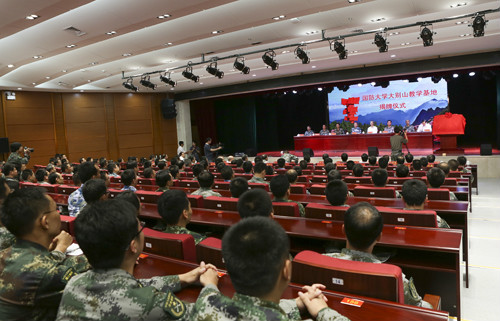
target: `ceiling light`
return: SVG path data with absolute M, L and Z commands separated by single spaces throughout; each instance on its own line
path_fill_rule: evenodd
M 359 88 L 360 87 L 362 86 L 362 83 L 359 83 L 357 84 Z
M 408 42 L 404 42 L 406 43 L 401 43 L 402 46 L 406 46 L 412 44 Z
M 348 0 L 348 3 L 352 3 L 359 2 L 362 0 Z
M 213 34 L 219 34 L 223 32 L 222 30 L 216 30 L 211 32 Z
M 315 31 L 311 31 L 304 33 L 307 35 L 312 35 L 317 34 L 321 31 L 316 30 Z
M 182 73 L 182 76 L 186 78 L 195 82 L 199 82 L 199 76 L 197 76 L 192 73 L 192 69 L 191 62 L 188 62 L 188 66 L 186 68 Z
M 351 54 L 356 53 L 358 53 L 358 51 L 356 50 L 354 50 L 350 52 Z
M 158 19 L 165 19 L 170 17 L 170 15 L 169 14 L 165 14 L 163 15 L 157 16 Z
M 322 91 L 324 89 L 322 87 L 318 87 L 317 89 L 318 91 Z
M 140 84 L 143 86 L 154 90 L 157 86 L 157 85 L 152 83 L 150 80 L 150 76 L 143 76 L 140 81 Z
M 250 68 L 249 67 L 245 65 L 244 61 L 244 57 L 237 57 L 233 65 L 235 69 L 239 70 L 240 71 L 244 74 L 249 74 L 250 70 Z
M 439 83 L 441 81 L 441 77 L 437 76 L 432 76 L 431 79 L 433 83 Z
M 98 64 L 98 62 L 93 62 L 88 65 L 92 65 L 93 66 Z
M 418 77 L 417 80 L 418 82 L 422 81 L 422 77 Z
M 381 53 L 386 52 L 388 51 L 388 47 L 386 39 L 379 33 L 376 33 L 375 37 L 374 38 L 374 44 L 379 48 L 379 52 Z
M 71 45 L 67 45 L 66 48 L 73 48 L 77 46 L 78 45 L 72 44 Z
M 252 77 L 256 77 L 257 75 L 256 74 L 252 74 Z
M 170 87 L 175 87 L 177 83 L 173 80 L 171 78 L 169 73 L 168 72 L 168 76 L 166 72 L 164 73 L 166 74 L 160 75 L 160 80 L 168 85 L 172 86 Z
M 34 20 L 40 17 L 41 16 L 34 14 L 33 14 L 26 16 L 25 19 L 30 20 Z
M 300 47 L 302 46 L 298 46 L 295 50 L 294 52 L 297 58 L 299 58 L 302 62 L 302 64 L 308 64 L 310 63 L 310 59 L 305 51 Z M 307 51 L 307 48 L 306 47 L 302 47 L 305 48 Z
M 371 82 L 371 85 L 374 86 L 376 85 L 376 82 Z
M 123 57 L 127 57 L 133 55 L 130 53 L 126 53 L 122 54 Z
M 279 63 L 277 63 L 274 59 L 274 58 L 276 55 L 276 54 L 273 50 L 269 50 L 268 49 L 262 57 L 262 58 L 265 64 L 270 67 L 273 71 L 278 69 L 279 67 Z
M 472 34 L 461 34 L 460 37 L 467 37 L 471 35 Z
M 174 44 L 171 42 L 169 42 L 163 45 L 168 46 L 170 46 Z
M 36 85 L 35 81 L 34 83 L 33 81 L 32 85 Z
M 335 42 L 330 42 L 330 49 L 338 54 L 340 60 L 347 59 L 348 54 L 346 49 L 345 46 L 345 39 L 341 39 L 337 40 L 333 41 Z M 343 42 L 341 42 L 338 40 L 343 40 Z M 332 49 L 332 45 L 333 43 L 333 47 Z
M 458 78 L 459 75 L 455 73 L 454 75 L 453 73 L 453 78 Z
M 408 83 L 410 81 L 408 79 L 404 79 L 403 82 Z
M 428 28 L 426 27 L 429 25 L 422 25 L 421 28 L 420 34 L 420 38 L 422 39 L 424 47 L 432 46 L 433 44 L 433 34 L 435 33 Z M 431 27 L 432 29 L 432 25 L 430 25 Z
M 457 25 L 464 24 L 468 23 L 468 21 L 460 21 L 456 22 Z
M 390 35 L 389 36 L 395 35 L 399 35 L 401 33 L 397 32 L 392 32 L 388 34 Z
M 110 31 L 105 33 L 107 34 L 105 35 L 113 35 L 117 33 L 116 31 Z
M 461 2 L 463 3 L 459 3 L 451 5 L 450 4 L 450 8 L 455 8 L 465 6 L 468 4 L 465 2 Z
M 477 14 L 474 19 L 472 23 L 473 33 L 474 37 L 480 37 L 484 36 L 484 28 L 486 24 L 487 20 L 485 20 L 484 15 L 485 14 Z
M 7 66 L 8 68 L 12 68 L 15 66 L 12 64 L 8 64 Z
M 44 77 L 47 79 L 48 79 L 52 78 L 49 76 Z
M 310 67 L 313 69 L 316 69 L 318 67 L 314 65 Z
M 125 88 L 133 91 L 136 92 L 138 91 L 138 87 L 132 84 L 134 83 L 132 83 L 133 79 L 132 78 L 128 78 L 127 81 L 123 82 L 123 84 L 122 84 Z
M 394 54 L 389 57 L 394 58 L 397 56 Z
M 280 20 L 285 18 L 287 16 L 283 15 L 278 15 L 280 16 L 276 16 L 271 19 L 275 20 Z
M 66 70 L 62 70 L 63 73 L 66 73 L 68 71 Z
M 213 61 L 213 62 L 209 64 L 206 68 L 206 70 L 209 74 L 213 75 L 218 78 L 221 79 L 224 77 L 224 72 L 218 69 L 217 68 L 217 61 Z
M 40 59 L 44 56 L 38 55 L 33 56 L 34 59 Z
M 283 53 L 282 54 L 290 53 L 290 50 L 285 50 L 281 52 Z
M 293 94 L 297 94 L 297 91 L 295 90 L 292 91 Z
M 370 20 L 370 21 L 375 23 L 376 22 L 381 22 L 386 20 L 386 18 L 382 17 L 381 18 L 373 19 Z
M 471 76 L 471 77 L 475 75 L 475 72 L 471 72 L 470 71 L 469 76 Z

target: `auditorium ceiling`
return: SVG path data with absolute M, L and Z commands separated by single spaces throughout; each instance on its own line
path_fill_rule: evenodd
M 177 84 L 175 88 L 160 82 L 159 74 L 151 74 L 150 81 L 158 85 L 155 91 L 180 93 L 195 90 L 304 74 L 476 53 L 500 50 L 500 12 L 487 13 L 484 37 L 472 37 L 471 17 L 435 23 L 427 27 L 433 31 L 433 46 L 423 47 L 419 26 L 387 30 L 388 51 L 381 54 L 374 43 L 374 34 L 366 32 L 459 16 L 499 8 L 500 2 L 496 0 L 365 0 L 353 2 L 345 0 L 82 0 L 18 0 L 3 1 L 0 13 L 0 89 L 78 92 L 128 92 L 123 86 L 122 75 L 133 76 L 164 70 Z M 330 43 L 321 39 L 344 36 L 348 59 L 340 60 L 338 54 L 330 49 Z M 268 49 L 277 47 L 275 59 L 279 64 L 278 70 L 272 70 L 263 63 L 262 56 Z M 220 59 L 241 54 L 251 71 L 245 75 L 233 67 L 235 58 Z M 205 68 L 219 57 L 216 67 L 224 72 L 224 77 L 220 79 L 208 73 Z M 293 53 L 300 43 L 310 59 L 310 63 L 304 65 Z M 196 83 L 183 77 L 182 72 L 189 62 L 193 62 L 192 73 L 200 77 Z M 140 85 L 138 76 L 132 82 L 142 92 L 153 91 Z

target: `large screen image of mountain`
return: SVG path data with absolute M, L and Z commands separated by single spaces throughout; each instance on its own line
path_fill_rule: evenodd
M 443 79 L 436 83 L 429 78 L 424 78 L 417 82 L 411 82 L 400 80 L 390 82 L 388 87 L 384 88 L 370 84 L 358 85 L 351 85 L 347 91 L 341 91 L 336 88 L 328 95 L 329 113 L 329 117 L 330 123 L 344 121 L 346 105 L 342 105 L 342 99 L 359 98 L 357 113 L 351 116 L 358 117 L 358 124 L 363 128 L 368 126 L 370 121 L 374 121 L 378 127 L 386 124 L 387 120 L 391 120 L 394 125 L 399 125 L 404 126 L 406 120 L 409 120 L 412 125 L 417 126 L 424 120 L 428 122 L 432 122 L 434 116 L 444 112 L 448 104 L 447 96 L 447 82 Z

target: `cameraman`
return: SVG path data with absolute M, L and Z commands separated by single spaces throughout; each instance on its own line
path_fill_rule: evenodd
M 209 144 L 213 143 L 211 138 L 207 138 L 206 141 L 204 148 L 205 157 L 206 157 L 209 162 L 214 162 L 216 157 L 216 153 L 214 153 L 221 149 L 224 148 L 220 146 L 220 143 L 218 147 L 213 147 Z
M 398 130 L 391 138 L 390 136 L 391 151 L 392 149 L 391 156 L 391 161 L 395 161 L 398 155 L 402 154 L 402 145 L 408 143 L 408 140 L 407 135 L 405 130 Z
M 33 150 L 26 147 L 23 148 L 22 144 L 18 142 L 14 142 L 10 144 L 10 147 L 11 153 L 9 156 L 7 162 L 13 164 L 16 168 L 19 172 L 20 171 L 23 163 L 27 164 L 30 158 L 30 155 Z

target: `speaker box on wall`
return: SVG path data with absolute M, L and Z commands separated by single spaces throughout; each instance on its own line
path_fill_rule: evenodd
M 374 156 L 378 157 L 379 155 L 378 147 L 374 146 L 369 146 L 368 149 L 368 155 L 370 156 Z
M 308 157 L 314 157 L 314 153 L 312 149 L 310 148 L 304 148 L 303 151 L 303 155 L 305 158 L 306 154 L 310 156 Z
M 165 119 L 172 119 L 176 118 L 177 115 L 175 101 L 174 99 L 163 99 L 161 102 L 161 110 L 162 114 Z
M 0 138 L 0 153 L 9 153 L 10 151 L 9 141 L 7 137 L 2 137 L 4 138 Z
M 490 144 L 481 144 L 480 147 L 480 154 L 481 156 L 492 155 L 492 145 Z

